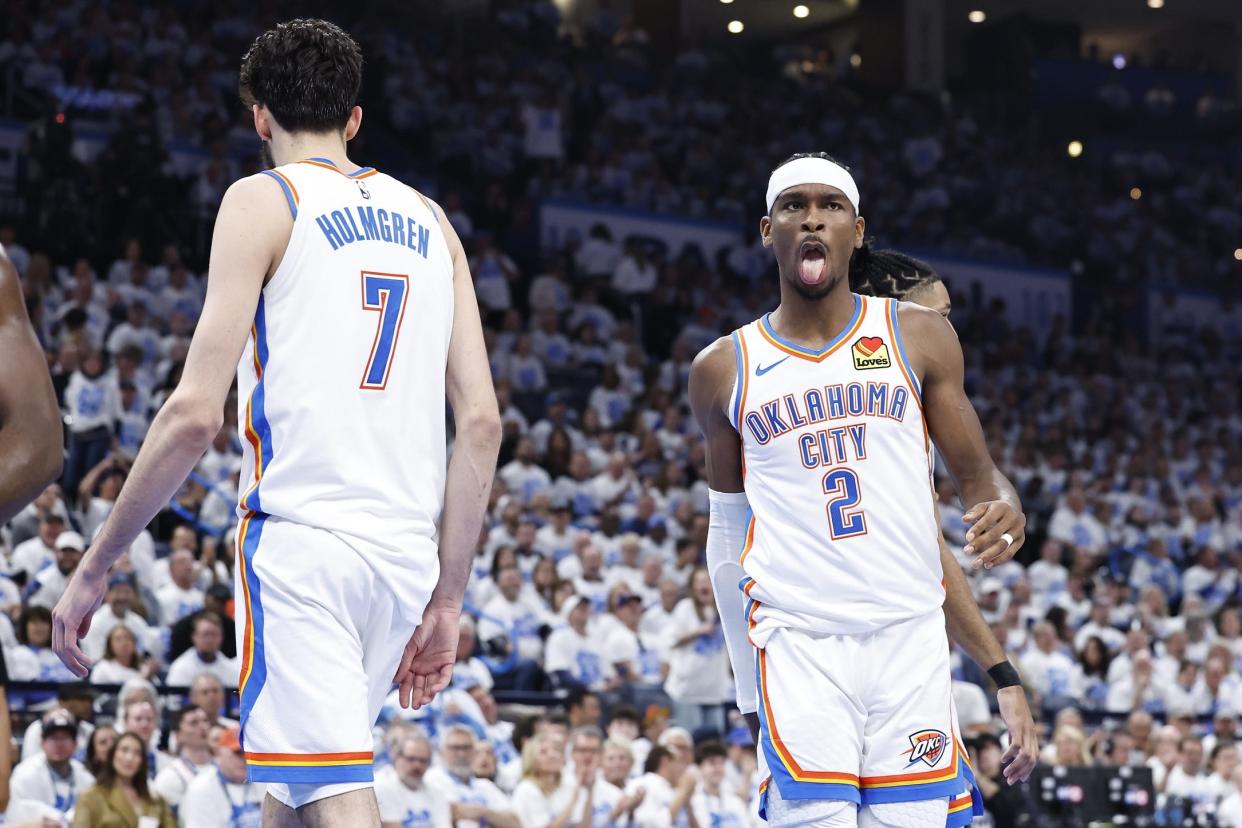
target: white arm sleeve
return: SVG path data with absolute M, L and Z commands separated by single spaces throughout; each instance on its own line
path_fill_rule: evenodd
M 745 493 L 724 493 L 709 489 L 709 525 L 706 553 L 708 571 L 711 575 L 715 598 L 735 679 L 738 709 L 743 713 L 757 713 L 758 705 L 754 646 L 750 643 L 745 613 L 746 599 L 738 585 L 745 574 L 739 562 L 748 526 L 750 511 Z

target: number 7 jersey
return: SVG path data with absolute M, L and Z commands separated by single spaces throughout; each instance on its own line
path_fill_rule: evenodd
M 244 450 L 239 517 L 266 515 L 337 533 L 391 579 L 398 595 L 420 596 L 434 585 L 438 573 L 437 534 L 446 476 L 445 373 L 454 313 L 452 260 L 434 207 L 412 188 L 368 167 L 347 176 L 325 159 L 309 159 L 264 172 L 280 185 L 294 219 L 288 250 L 261 293 L 250 337 L 238 367 L 238 410 Z
M 863 634 L 934 611 L 943 604 L 944 593 L 932 489 L 930 449 L 918 381 L 904 356 L 895 300 L 853 295 L 854 312 L 845 329 L 819 351 L 782 339 L 766 315 L 732 333 L 738 372 L 728 414 L 741 439 L 744 487 L 752 513 L 741 558 L 752 640 L 760 648 L 774 629 L 787 627 L 826 634 Z

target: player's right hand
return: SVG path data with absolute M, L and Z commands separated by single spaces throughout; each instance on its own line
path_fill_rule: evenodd
M 450 683 L 456 656 L 459 633 L 460 610 L 427 608 L 424 612 L 422 620 L 406 647 L 393 680 L 399 687 L 399 702 L 402 708 L 417 709 L 431 702 L 435 696 Z
M 92 662 L 81 650 L 77 642 L 88 633 L 93 614 L 100 606 L 103 600 L 106 586 L 104 575 L 90 575 L 83 566 L 79 566 L 54 609 L 52 615 L 52 638 L 53 650 L 70 671 L 82 679 L 88 676 Z
M 1003 775 L 1010 786 L 1027 780 L 1039 760 L 1039 742 L 1038 733 L 1023 688 L 1019 686 L 1010 686 L 997 691 L 999 711 L 1009 733 L 1010 745 L 1002 757 Z

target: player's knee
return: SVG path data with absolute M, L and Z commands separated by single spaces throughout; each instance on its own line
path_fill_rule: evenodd
M 875 803 L 862 806 L 858 818 L 858 828 L 943 828 L 947 820 L 948 808 L 948 798 L 941 798 L 906 802 Z

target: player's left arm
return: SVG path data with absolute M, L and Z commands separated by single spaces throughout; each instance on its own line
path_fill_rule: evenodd
M 972 525 L 967 534 L 966 554 L 977 554 L 972 568 L 988 568 L 1011 559 L 1025 541 L 1025 516 L 1016 490 L 993 462 L 977 415 L 964 390 L 964 365 L 961 347 L 952 326 L 937 312 L 904 302 L 899 309 L 899 318 L 906 350 L 921 381 L 924 413 L 930 434 L 948 466 L 966 511 L 963 519 Z
M 181 381 L 155 417 L 117 502 L 53 612 L 53 646 L 59 657 L 76 675 L 86 676 L 91 664 L 76 643 L 89 629 L 90 617 L 101 602 L 107 571 L 138 534 L 171 499 L 210 444 L 222 424 L 225 401 L 253 322 L 263 281 L 277 266 L 291 234 L 292 222 L 280 185 L 260 174 L 235 182 L 224 195 L 213 232 L 206 301 L 189 349 Z
M 913 367 L 921 377 L 924 411 L 930 432 L 950 468 L 967 511 L 965 518 L 976 522 L 967 536 L 969 544 L 986 551 L 974 563 L 975 568 L 1010 559 L 1023 542 L 1025 521 L 1016 491 L 991 460 L 977 416 L 965 393 L 962 351 L 952 328 L 940 314 L 920 307 L 902 304 L 899 311 L 906 351 L 919 360 Z M 1016 682 L 1016 673 L 978 608 L 965 575 L 940 534 L 938 538 L 946 592 L 944 608 L 948 633 L 977 663 L 995 677 L 1009 675 Z M 1011 785 L 1028 779 L 1039 758 L 1038 733 L 1021 683 L 998 688 L 997 697 L 1001 716 L 1010 734 L 1010 744 L 1002 758 L 1003 774 Z M 989 546 L 983 526 L 990 526 L 1000 550 Z M 1008 530 L 1015 539 L 1007 550 L 999 535 Z M 985 524 L 983 518 L 991 513 L 992 524 Z

